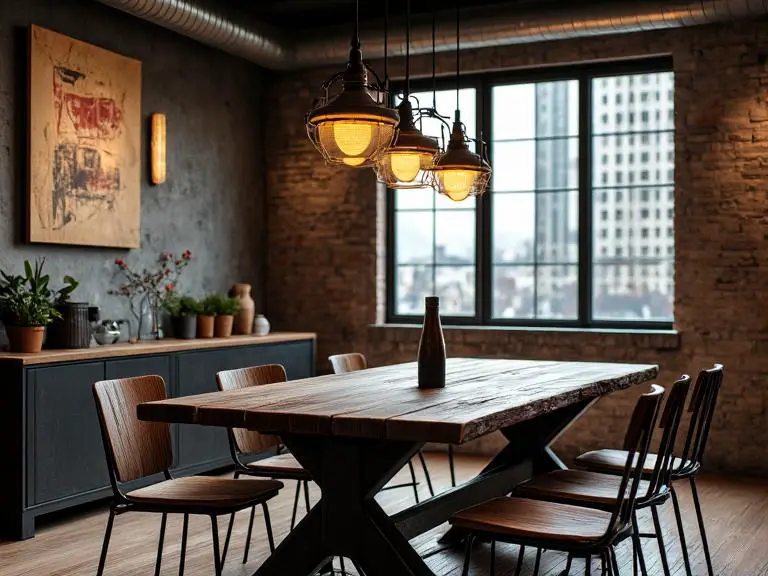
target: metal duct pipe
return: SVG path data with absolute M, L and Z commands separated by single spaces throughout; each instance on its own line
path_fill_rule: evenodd
M 576 8 L 562 8 L 543 13 L 530 10 L 523 11 L 511 4 L 466 9 L 462 11 L 462 48 L 467 49 L 537 42 L 568 38 L 614 34 L 706 24 L 768 15 L 768 0 L 610 0 Z M 292 44 L 282 39 L 278 33 L 261 24 L 242 24 L 194 4 L 192 0 L 98 0 L 103 3 L 170 29 L 204 43 L 250 60 L 267 68 L 286 69 L 342 63 L 348 58 L 350 27 L 314 31 Z M 361 37 L 365 57 L 369 59 L 383 56 L 383 22 L 377 22 L 363 26 Z M 436 46 L 438 51 L 455 50 L 455 11 L 438 13 Z M 431 52 L 431 26 L 429 21 L 417 21 L 413 30 L 411 54 Z M 405 52 L 403 31 L 395 29 L 390 35 L 390 54 L 397 55 Z

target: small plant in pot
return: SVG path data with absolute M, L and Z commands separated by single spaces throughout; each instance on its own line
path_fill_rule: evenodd
M 42 274 L 44 259 L 35 263 L 34 271 L 28 260 L 24 262 L 25 275 L 15 275 L 0 270 L 0 318 L 5 326 L 12 352 L 35 353 L 41 350 L 45 334 L 45 327 L 61 316 L 55 308 L 52 293 L 48 288 L 49 276 Z
M 234 317 L 239 311 L 240 305 L 237 299 L 221 295 L 215 295 L 212 297 L 216 314 L 214 332 L 214 337 L 219 338 L 226 338 L 232 336 Z
M 198 303 L 197 318 L 197 338 L 212 338 L 214 335 L 214 329 L 218 298 L 215 294 L 207 297 Z
M 166 298 L 163 304 L 164 309 L 170 314 L 174 337 L 182 339 L 194 339 L 197 335 L 197 316 L 200 309 L 200 305 L 197 300 L 188 296 L 181 296 L 173 294 Z

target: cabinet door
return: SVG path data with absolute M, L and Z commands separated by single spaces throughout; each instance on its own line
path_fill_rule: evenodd
M 166 384 L 166 389 L 169 396 L 173 393 L 170 388 L 172 382 L 171 375 L 171 361 L 170 356 L 147 356 L 149 357 L 123 359 L 119 360 L 108 360 L 106 364 L 106 379 L 113 379 L 153 375 L 158 375 L 162 377 Z
M 108 486 L 109 480 L 105 454 L 92 389 L 93 384 L 105 377 L 104 362 L 95 362 L 29 369 L 28 408 L 31 421 L 27 424 L 32 430 L 28 464 L 29 481 L 33 489 L 29 491 L 30 504 L 38 504 Z
M 205 351 L 176 354 L 177 396 L 186 396 L 217 391 L 216 372 L 238 367 L 237 353 L 230 349 Z M 224 465 L 230 460 L 229 446 L 225 429 L 195 425 L 179 424 L 178 429 L 178 467 L 197 472 L 207 468 Z
M 314 376 L 314 341 L 298 341 L 285 343 L 267 344 L 242 348 L 238 368 L 267 364 L 282 364 L 286 370 L 288 380 L 294 380 Z

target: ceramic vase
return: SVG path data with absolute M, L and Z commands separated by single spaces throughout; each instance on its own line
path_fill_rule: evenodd
M 251 333 L 254 321 L 255 309 L 255 304 L 251 296 L 251 285 L 246 283 L 236 283 L 229 292 L 230 296 L 238 300 L 240 307 L 240 312 L 234 317 L 233 334 L 245 335 Z
M 264 315 L 257 315 L 254 322 L 254 333 L 258 336 L 263 336 L 267 335 L 270 331 L 271 327 L 269 322 Z
M 179 339 L 194 339 L 197 335 L 197 316 L 193 315 L 185 315 L 172 318 L 172 324 L 174 332 L 174 336 Z

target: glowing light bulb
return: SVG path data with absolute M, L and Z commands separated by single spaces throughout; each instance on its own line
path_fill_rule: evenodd
M 345 165 L 354 167 L 358 166 L 362 164 L 367 160 L 363 157 L 346 157 L 342 160 Z
M 419 154 L 415 152 L 394 152 L 390 154 L 390 161 L 392 172 L 400 182 L 411 182 L 416 178 L 421 168 L 421 158 Z
M 352 121 L 335 121 L 333 124 L 333 133 L 336 144 L 344 155 L 350 157 L 360 156 L 370 145 L 373 133 L 371 124 L 367 123 Z
M 470 170 L 458 170 L 442 170 L 438 172 L 438 176 L 440 183 L 440 187 L 444 193 L 452 200 L 458 202 L 468 198 L 477 177 L 477 172 Z

